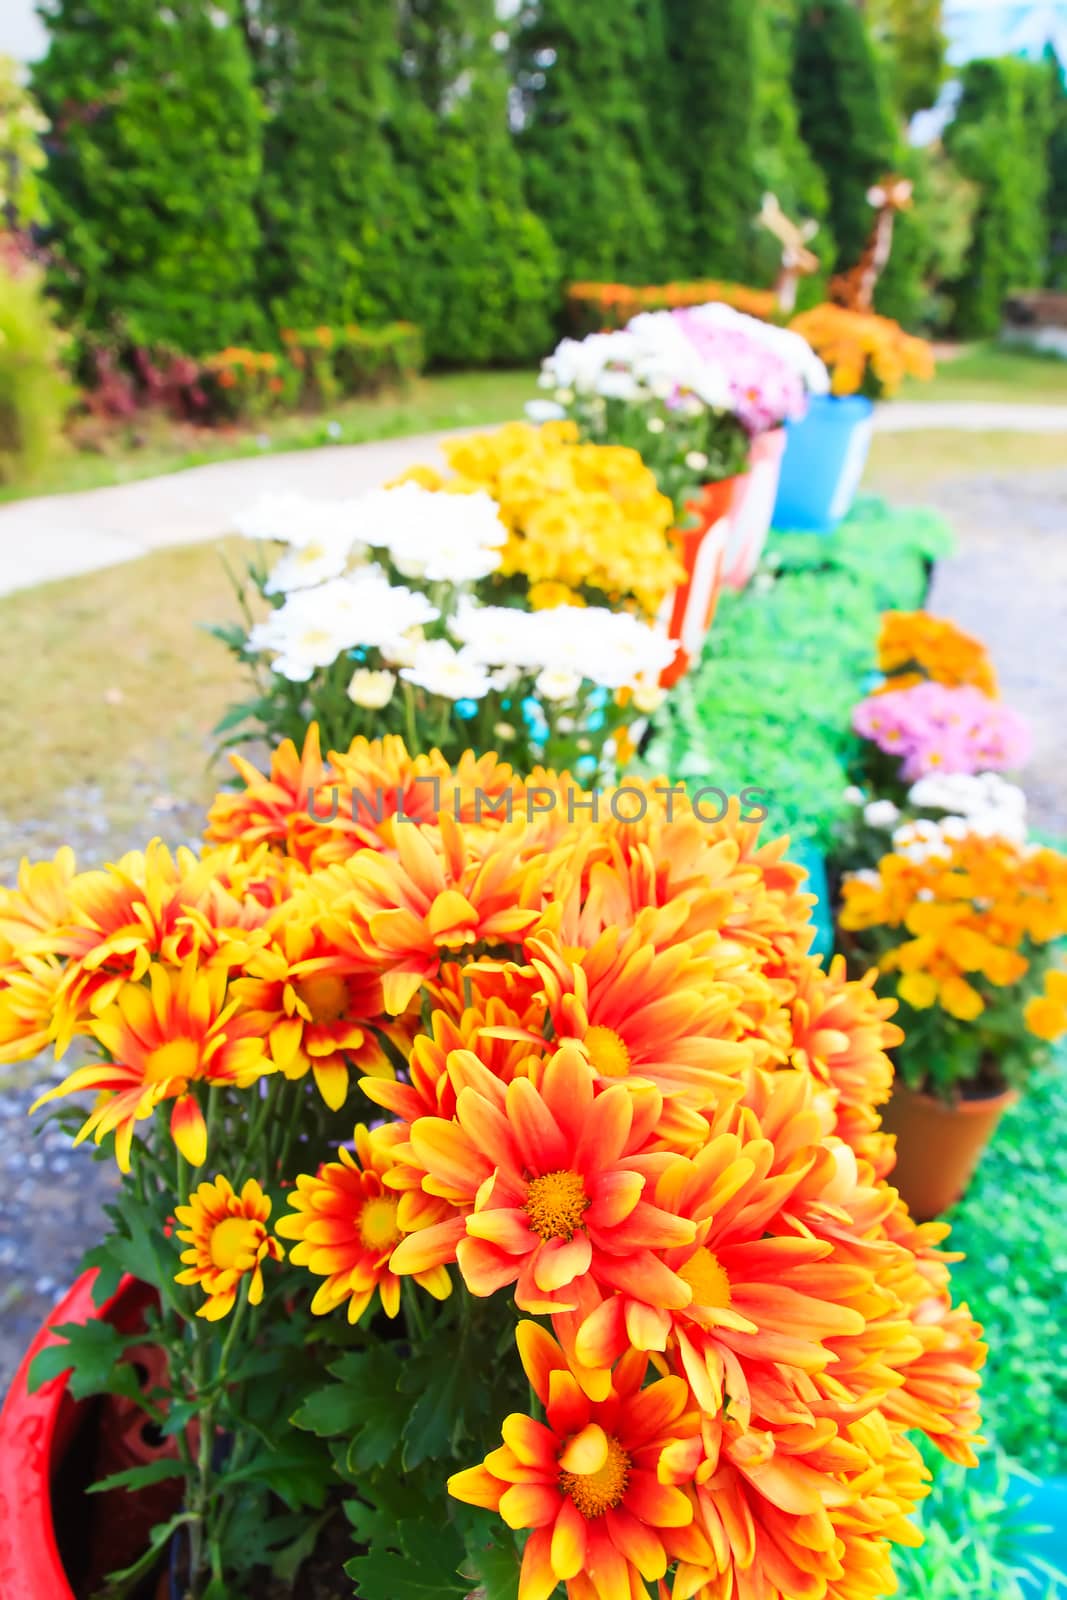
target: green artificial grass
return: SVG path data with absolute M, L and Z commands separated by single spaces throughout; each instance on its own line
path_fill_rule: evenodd
M 1058 1053 L 1056 1070 L 1034 1083 L 1020 1102 L 1006 1114 L 965 1198 L 952 1214 L 951 1248 L 965 1252 L 965 1259 L 952 1269 L 956 1296 L 967 1301 L 986 1331 L 989 1354 L 983 1380 L 983 1412 L 989 1433 L 1023 1467 L 1043 1476 L 1067 1476 L 1067 1163 L 1062 1142 L 1067 1125 L 1067 1052 Z
M 656 721 L 654 738 L 645 753 L 645 767 L 670 773 L 692 792 L 706 785 L 737 795 L 750 786 L 764 791 L 768 834 L 788 833 L 795 842 L 826 850 L 846 809 L 842 796 L 857 746 L 849 721 L 872 673 L 880 614 L 888 608 L 910 609 L 922 605 L 931 561 L 951 550 L 951 537 L 941 519 L 927 510 L 889 508 L 883 501 L 864 499 L 832 535 L 772 534 L 760 573 L 744 592 L 724 594 L 700 665 L 682 681 Z

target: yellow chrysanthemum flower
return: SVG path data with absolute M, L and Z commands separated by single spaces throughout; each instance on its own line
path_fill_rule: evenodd
M 262 1262 L 266 1259 L 280 1261 L 285 1257 L 282 1245 L 268 1233 L 267 1225 L 273 1205 L 256 1180 L 249 1178 L 238 1195 L 227 1178 L 220 1176 L 213 1181 L 202 1182 L 184 1206 L 175 1207 L 175 1217 L 181 1225 L 175 1237 L 190 1247 L 180 1254 L 186 1269 L 175 1276 L 177 1284 L 200 1286 L 208 1298 L 195 1314 L 209 1321 L 218 1321 L 233 1309 L 242 1280 L 249 1276 L 248 1302 L 258 1306 L 263 1296 Z

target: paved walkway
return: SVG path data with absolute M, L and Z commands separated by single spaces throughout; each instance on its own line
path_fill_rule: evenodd
M 164 546 L 213 540 L 226 531 L 234 513 L 274 488 L 323 497 L 351 494 L 375 487 L 418 462 L 433 461 L 442 440 L 455 434 L 436 433 L 352 446 L 337 446 L 215 463 L 152 479 L 80 493 L 26 500 L 0 507 L 0 594 L 113 565 Z M 966 404 L 952 405 L 895 402 L 879 409 L 875 425 L 885 431 L 930 430 L 1067 432 L 1067 406 Z

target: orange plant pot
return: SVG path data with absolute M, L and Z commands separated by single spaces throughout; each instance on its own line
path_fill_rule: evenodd
M 747 475 L 740 476 L 705 485 L 698 497 L 688 502 L 686 509 L 698 519 L 696 526 L 675 532 L 677 552 L 687 573 L 685 581 L 668 600 L 664 609 L 669 637 L 677 642 L 679 647 L 674 660 L 661 674 L 660 687 L 670 688 L 681 678 L 701 652 L 712 623 L 722 586 L 723 565 L 732 527 L 732 517 L 739 493 L 747 481 Z
M 923 1222 L 942 1215 L 964 1195 L 982 1154 L 1005 1110 L 1018 1100 L 1017 1092 L 1009 1089 L 998 1095 L 948 1103 L 914 1090 L 898 1079 L 883 1114 L 883 1129 L 896 1136 L 897 1163 L 887 1179 L 899 1191 L 915 1218 Z

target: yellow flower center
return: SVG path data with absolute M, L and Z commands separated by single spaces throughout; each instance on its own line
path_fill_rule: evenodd
M 525 1206 L 533 1230 L 544 1240 L 560 1237 L 570 1240 L 581 1225 L 584 1213 L 590 1203 L 581 1175 L 569 1170 L 561 1170 L 532 1179 L 528 1185 Z
M 397 1200 L 384 1196 L 366 1202 L 361 1209 L 358 1221 L 358 1228 L 362 1242 L 370 1249 L 377 1252 L 389 1249 L 400 1241 L 402 1235 L 397 1223 Z
M 179 1038 L 170 1040 L 153 1050 L 146 1056 L 144 1064 L 144 1082 L 156 1083 L 175 1078 L 190 1078 L 196 1076 L 200 1065 L 200 1052 L 198 1042 L 192 1039 Z
M 678 1269 L 678 1275 L 692 1288 L 694 1306 L 727 1308 L 732 1304 L 732 1298 L 728 1275 L 713 1253 L 702 1245 L 684 1265 Z
M 630 1070 L 631 1060 L 629 1049 L 618 1033 L 604 1025 L 593 1025 L 586 1032 L 584 1042 L 591 1064 L 600 1075 L 608 1077 L 625 1077 Z
M 334 974 L 322 973 L 300 980 L 294 985 L 298 999 L 306 1007 L 313 1023 L 327 1023 L 336 1021 L 344 1017 L 348 1009 L 348 990 L 344 979 Z
M 619 1505 L 625 1494 L 631 1468 L 631 1459 L 615 1437 L 608 1435 L 608 1455 L 603 1465 L 594 1473 L 584 1474 L 561 1470 L 559 1478 L 559 1489 L 570 1497 L 583 1517 L 590 1520 Z
M 211 1233 L 209 1244 L 209 1254 L 213 1266 L 219 1269 L 233 1268 L 240 1256 L 255 1253 L 259 1241 L 260 1225 L 250 1219 L 242 1217 L 230 1217 L 215 1226 Z

